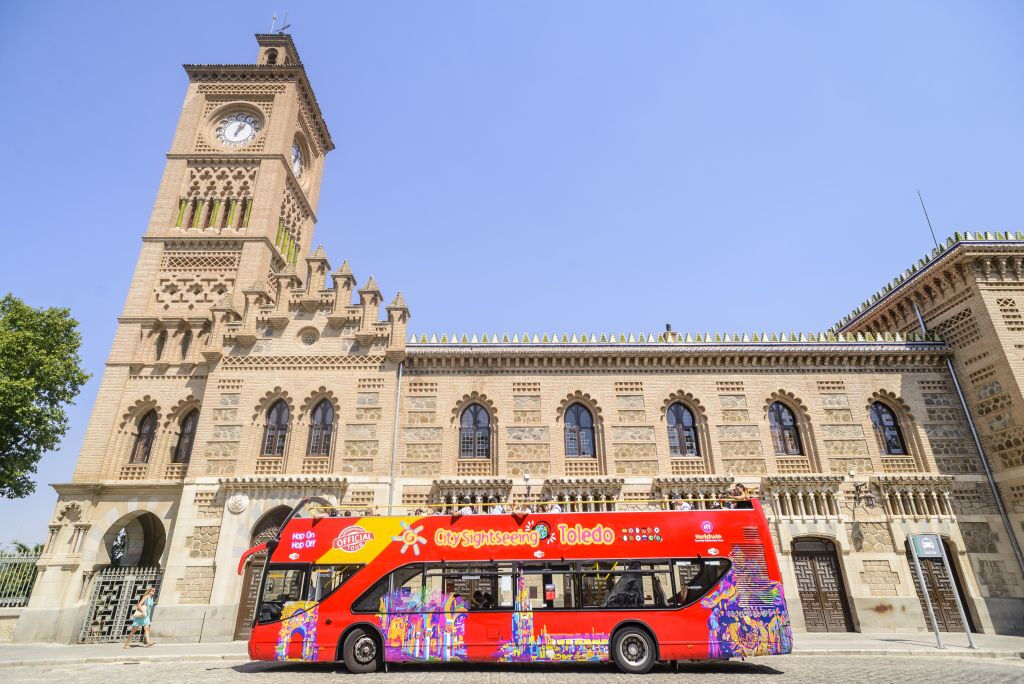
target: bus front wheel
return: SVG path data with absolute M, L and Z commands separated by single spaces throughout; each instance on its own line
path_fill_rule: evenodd
M 375 635 L 365 628 L 356 628 L 345 637 L 342 648 L 343 661 L 350 673 L 370 673 L 376 671 L 380 660 L 379 645 Z
M 615 663 L 623 672 L 641 674 L 648 672 L 654 666 L 656 658 L 655 645 L 652 637 L 647 631 L 639 627 L 631 626 L 626 626 L 617 631 L 612 640 L 612 656 Z

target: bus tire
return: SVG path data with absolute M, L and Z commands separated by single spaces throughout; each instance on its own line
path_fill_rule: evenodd
M 345 666 L 350 672 L 355 674 L 375 672 L 381 659 L 380 644 L 375 634 L 366 628 L 358 627 L 350 632 L 343 641 L 342 650 L 342 656 Z
M 612 657 L 616 665 L 625 673 L 640 674 L 647 673 L 655 663 L 657 658 L 655 641 L 648 631 L 636 625 L 628 625 L 617 630 L 613 636 L 611 645 Z

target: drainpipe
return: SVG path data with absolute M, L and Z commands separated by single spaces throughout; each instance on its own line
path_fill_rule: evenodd
M 400 407 L 401 385 L 403 372 L 404 360 L 398 364 L 397 375 L 394 416 L 393 437 L 391 454 L 390 473 L 390 478 L 388 494 L 388 502 L 387 507 L 389 516 L 393 514 L 393 499 L 396 481 L 396 474 L 395 474 Z
M 979 455 L 999 513 L 1020 568 L 1024 573 L 1024 555 L 1016 538 L 1012 525 L 1005 508 L 992 472 L 990 464 L 982 445 L 955 371 L 951 357 L 946 357 L 947 366 L 969 426 L 972 437 Z M 914 309 L 922 334 L 927 332 L 923 318 L 916 302 L 912 301 Z

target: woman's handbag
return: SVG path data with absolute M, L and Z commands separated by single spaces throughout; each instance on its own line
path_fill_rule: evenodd
M 131 614 L 132 619 L 141 619 L 146 617 L 147 613 L 147 607 L 142 605 L 136 607 L 136 610 Z

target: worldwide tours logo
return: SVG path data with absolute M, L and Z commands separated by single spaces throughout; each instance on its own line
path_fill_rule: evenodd
M 695 533 L 694 538 L 695 542 L 704 543 L 720 542 L 724 540 L 721 534 L 713 532 L 714 528 L 713 524 L 709 521 L 706 520 L 701 523 L 701 533 Z

